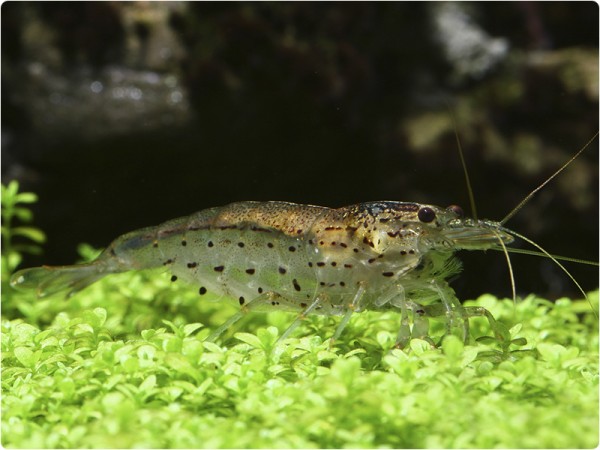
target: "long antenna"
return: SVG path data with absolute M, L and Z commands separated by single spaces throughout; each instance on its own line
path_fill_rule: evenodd
M 454 126 L 454 132 L 456 140 L 461 162 L 465 178 L 467 190 L 468 190 L 469 200 L 472 214 L 472 218 L 476 221 L 478 220 L 478 216 L 473 192 L 469 176 L 467 167 L 464 156 L 459 136 L 457 127 L 457 123 L 453 113 L 449 107 L 450 111 L 450 115 Z
M 587 301 L 590 306 L 596 317 L 598 317 L 598 313 L 595 309 L 589 298 L 581 286 L 577 281 L 571 274 L 557 259 L 538 244 L 526 237 L 520 234 L 508 229 L 503 227 L 499 227 L 498 229 L 521 239 L 540 250 L 544 254 L 549 258 L 566 274 L 577 287 Z
M 577 153 L 564 164 L 553 174 L 542 183 L 530 193 L 512 210 L 499 222 L 502 226 L 509 220 L 541 189 L 560 173 L 570 164 L 592 143 L 594 139 L 598 136 L 599 132 L 596 133 Z
M 516 303 L 516 288 L 513 269 L 511 264 L 509 252 L 507 248 L 502 239 L 497 231 L 492 229 L 493 234 L 497 237 L 499 242 L 501 246 L 507 262 L 507 266 L 509 273 L 511 284 L 513 303 Z
M 552 257 L 558 260 L 566 261 L 571 262 L 588 265 L 596 266 L 596 267 L 600 266 L 600 262 L 594 261 L 586 260 L 578 258 L 574 258 L 552 254 L 551 255 Z M 526 249 L 512 247 L 507 249 L 509 253 L 516 253 L 530 255 L 534 256 L 547 257 L 545 253 L 535 251 Z M 494 247 L 490 247 L 489 250 L 500 251 L 504 251 L 503 249 Z

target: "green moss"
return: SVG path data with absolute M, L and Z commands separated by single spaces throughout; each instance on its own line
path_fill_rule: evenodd
M 598 443 L 598 324 L 586 301 L 560 300 L 554 304 L 531 296 L 517 305 L 486 295 L 471 304 L 484 305 L 511 329 L 511 336 L 527 338 L 528 345 L 503 350 L 496 345 L 479 343 L 465 346 L 452 336 L 437 349 L 422 341 L 413 341 L 409 350 L 392 349 L 398 318 L 396 314 L 358 313 L 332 349 L 326 340 L 334 330 L 335 319 L 312 317 L 282 346 L 274 343 L 294 316 L 282 313 L 252 315 L 222 345 L 202 342 L 209 329 L 234 310 L 224 303 L 201 302 L 190 287 L 168 283 L 166 275 L 154 271 L 113 276 L 91 287 L 67 302 L 58 299 L 38 301 L 27 294 L 13 293 L 7 299 L 23 312 L 24 318 L 2 321 L 2 444 L 7 447 L 249 447 L 336 447 L 595 447 Z M 485 320 L 473 319 L 473 334 L 490 334 Z M 598 292 L 589 295 L 597 305 Z

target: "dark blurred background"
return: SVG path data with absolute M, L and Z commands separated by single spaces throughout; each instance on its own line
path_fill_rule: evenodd
M 416 201 L 441 205 L 460 204 L 468 211 L 468 197 L 454 135 L 455 127 L 463 144 L 480 216 L 498 220 L 588 141 L 598 129 L 598 5 L 593 2 L 252 3 L 106 2 L 9 2 L 2 5 L 2 183 L 17 179 L 24 190 L 37 192 L 41 200 L 34 207 L 35 223 L 49 235 L 43 256 L 27 258 L 24 265 L 73 263 L 80 241 L 103 247 L 121 233 L 210 207 L 241 200 L 283 200 L 336 207 L 368 200 Z M 598 261 L 598 139 L 588 150 L 507 224 L 555 253 Z M 462 253 L 466 272 L 453 284 L 462 300 L 484 294 L 511 295 L 503 254 Z M 513 259 L 518 291 L 555 297 L 577 294 L 572 282 L 548 260 L 516 254 Z M 586 290 L 598 287 L 598 270 L 594 267 L 566 264 Z

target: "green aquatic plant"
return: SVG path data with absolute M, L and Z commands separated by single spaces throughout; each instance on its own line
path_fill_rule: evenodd
M 470 304 L 487 306 L 502 320 L 516 315 L 522 325 L 519 333 L 529 341 L 531 352 L 515 353 L 501 362 L 477 357 L 491 349 L 486 344 L 466 345 L 451 335 L 436 349 L 425 341 L 413 340 L 406 351 L 393 349 L 395 314 L 368 313 L 358 316 L 349 328 L 348 335 L 332 349 L 323 335 L 312 331 L 333 325 L 314 317 L 282 346 L 273 346 L 284 328 L 285 314 L 254 315 L 242 330 L 220 345 L 203 341 L 209 332 L 201 322 L 180 320 L 175 307 L 169 319 L 136 332 L 131 312 L 121 316 L 115 305 L 92 306 L 100 291 L 92 292 L 89 307 L 57 315 L 50 325 L 42 329 L 24 321 L 2 318 L 3 387 L 2 445 L 13 448 L 102 447 L 106 448 L 159 447 L 217 448 L 468 447 L 594 447 L 598 442 L 598 332 L 591 315 L 577 316 L 583 302 L 563 299 L 555 305 L 533 296 L 514 306 L 487 295 Z M 102 282 L 106 293 L 114 288 L 109 280 Z M 159 296 L 161 288 L 148 282 Z
M 23 253 L 40 254 L 41 250 L 40 244 L 45 242 L 45 234 L 37 228 L 25 225 L 15 225 L 16 220 L 26 224 L 32 221 L 33 215 L 30 209 L 24 206 L 37 202 L 38 198 L 36 194 L 29 192 L 19 192 L 19 183 L 13 180 L 6 186 L 1 184 L 1 195 L 2 203 L 1 210 L 2 224 L 1 228 L 2 240 L 2 283 L 8 282 L 10 275 L 21 262 Z
M 37 202 L 38 198 L 35 193 L 27 192 L 19 192 L 19 183 L 13 180 L 6 186 L 1 184 L 1 212 L 2 222 L 1 229 L 2 243 L 1 266 L 2 300 L 2 314 L 11 314 L 22 307 L 26 310 L 31 309 L 28 301 L 18 305 L 12 301 L 13 290 L 9 284 L 10 277 L 17 267 L 21 264 L 24 254 L 40 254 L 42 250 L 41 246 L 46 240 L 45 234 L 39 229 L 30 225 L 33 219 L 33 214 L 28 205 Z

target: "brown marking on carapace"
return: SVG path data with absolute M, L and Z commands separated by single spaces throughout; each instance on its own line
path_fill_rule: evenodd
M 303 205 L 281 202 L 240 202 L 221 207 L 212 220 L 212 225 L 221 227 L 234 224 L 238 226 L 248 224 L 252 231 L 265 232 L 279 231 L 289 236 L 298 236 L 298 232 L 309 228 L 321 211 L 329 208 L 307 205 Z

